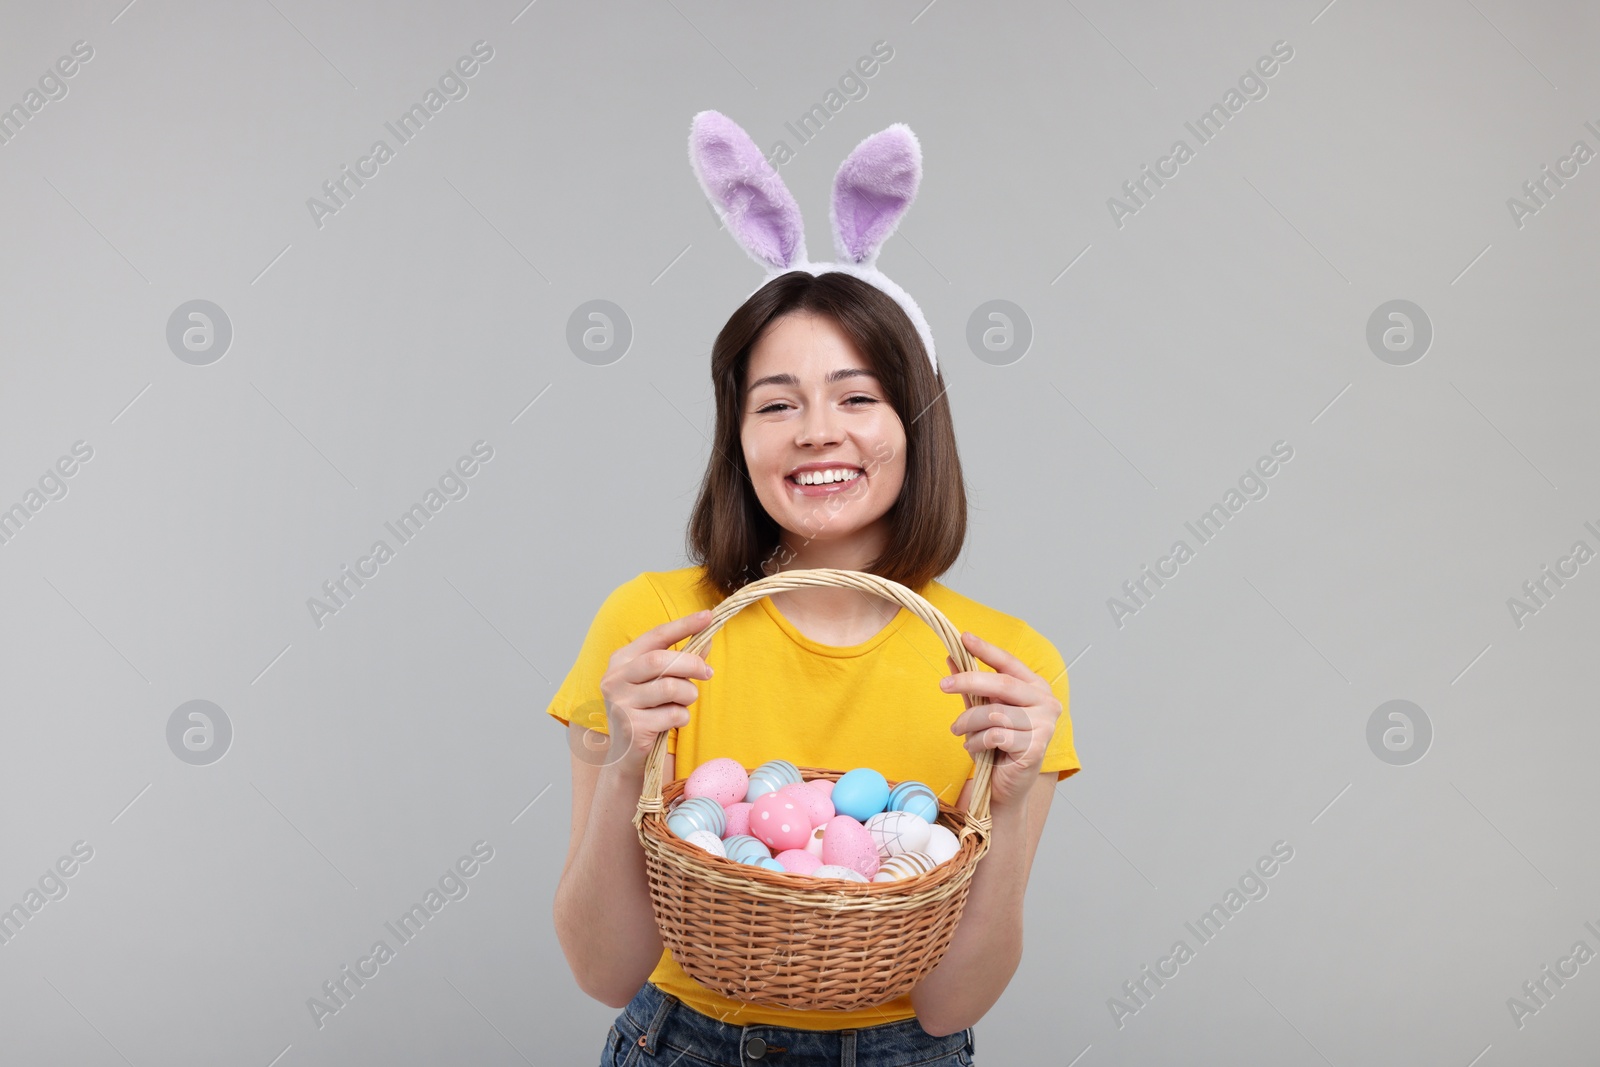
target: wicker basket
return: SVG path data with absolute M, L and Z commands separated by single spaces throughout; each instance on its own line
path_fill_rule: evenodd
M 776 872 L 718 857 L 679 838 L 666 828 L 666 808 L 682 794 L 686 779 L 661 784 L 668 733 L 657 736 L 646 763 L 643 790 L 633 821 L 644 849 L 653 908 L 662 940 L 685 972 L 706 987 L 736 1000 L 794 1010 L 852 1010 L 875 1006 L 904 995 L 933 970 L 947 950 L 961 915 L 976 865 L 987 850 L 990 836 L 990 782 L 994 751 L 986 748 L 978 757 L 968 811 L 941 802 L 937 821 L 958 834 L 958 854 L 932 870 L 904 880 L 864 884 Z M 948 618 L 922 597 L 901 584 L 863 572 L 835 569 L 805 569 L 781 573 L 748 584 L 717 605 L 708 624 L 683 649 L 699 656 L 722 625 L 740 610 L 777 591 L 819 586 L 851 588 L 898 603 L 936 631 L 961 672 L 977 667 Z M 839 779 L 841 771 L 801 766 L 802 779 Z M 973 695 L 973 707 L 988 702 Z

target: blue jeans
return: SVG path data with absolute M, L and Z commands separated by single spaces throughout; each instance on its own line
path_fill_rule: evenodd
M 876 1067 L 972 1067 L 974 1045 L 972 1028 L 943 1037 L 929 1036 L 915 1019 L 848 1030 L 810 1031 L 763 1024 L 731 1025 L 700 1013 L 647 981 L 615 1020 L 602 1051 L 601 1067 Z

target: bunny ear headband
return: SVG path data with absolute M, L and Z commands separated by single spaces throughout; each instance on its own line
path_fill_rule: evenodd
M 924 314 L 907 292 L 876 268 L 877 254 L 913 201 L 921 176 L 921 147 L 906 124 L 896 123 L 862 140 L 843 162 L 835 175 L 829 214 L 837 262 L 809 263 L 800 209 L 776 170 L 764 157 L 746 131 L 720 112 L 706 109 L 693 117 L 689 145 L 690 162 L 700 185 L 736 242 L 767 272 L 761 286 L 787 271 L 804 270 L 814 275 L 834 271 L 850 274 L 885 292 L 902 307 L 917 330 L 937 375 L 934 343 Z

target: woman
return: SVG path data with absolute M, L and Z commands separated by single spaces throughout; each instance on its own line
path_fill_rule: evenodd
M 737 1067 L 769 1058 L 788 1067 L 816 1064 L 973 1064 L 973 1025 L 1000 997 L 1021 959 L 1023 892 L 1056 782 L 1079 769 L 1068 718 L 1066 669 L 1052 644 L 1022 621 L 963 597 L 934 580 L 957 560 L 966 534 L 966 500 L 945 389 L 903 307 L 879 289 L 847 273 L 795 271 L 777 277 L 748 298 L 719 333 L 711 355 L 718 414 L 713 450 L 687 534 L 693 567 L 640 574 L 607 597 L 548 713 L 567 725 L 573 753 L 573 826 L 553 913 L 564 953 L 582 990 L 621 1011 L 607 1037 L 601 1064 L 722 1064 Z M 773 758 L 843 770 L 870 765 L 892 780 L 918 779 L 961 808 L 969 801 L 974 754 L 996 748 L 991 790 L 992 834 L 946 956 L 910 994 L 874 1008 L 848 1012 L 790 1012 L 723 997 L 690 979 L 661 945 L 650 904 L 643 851 L 632 823 L 652 742 L 670 730 L 663 782 L 678 779 L 709 758 L 732 757 L 748 768 Z M 711 608 L 743 584 L 779 570 L 836 568 L 869 571 L 915 589 L 962 629 L 965 646 L 987 669 L 960 673 L 932 629 L 897 605 L 854 589 L 814 588 L 776 592 L 728 619 L 702 657 L 672 650 L 708 624 Z M 955 696 L 987 698 L 988 706 L 958 710 Z

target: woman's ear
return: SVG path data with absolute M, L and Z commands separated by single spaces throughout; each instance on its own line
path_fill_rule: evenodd
M 779 175 L 743 129 L 722 113 L 709 109 L 693 116 L 689 146 L 690 163 L 702 189 L 739 245 L 770 273 L 782 272 L 807 261 L 802 218 L 797 203 Z

